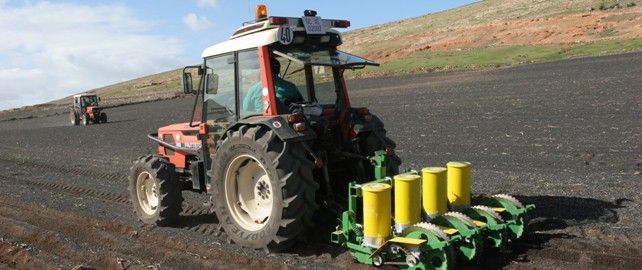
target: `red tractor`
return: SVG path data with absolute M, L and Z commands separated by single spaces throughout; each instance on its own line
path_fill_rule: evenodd
M 210 194 L 211 204 L 222 228 L 233 242 L 246 247 L 280 250 L 292 246 L 315 226 L 316 214 L 320 210 L 339 216 L 347 204 L 348 182 L 374 180 L 373 157 L 376 152 L 385 154 L 387 175 L 395 175 L 401 162 L 394 151 L 395 143 L 387 137 L 383 123 L 366 108 L 351 107 L 343 71 L 378 64 L 337 49 L 342 43 L 341 34 L 333 28 L 348 28 L 351 22 L 345 20 L 321 19 L 314 11 L 306 10 L 303 17 L 268 17 L 264 6 L 258 6 L 256 20 L 242 25 L 229 40 L 204 49 L 202 65 L 185 67 L 183 71 L 183 90 L 196 96 L 191 121 L 162 127 L 148 137 L 158 144 L 158 154 L 144 156 L 135 161 L 129 176 L 129 192 L 137 215 L 145 224 L 168 225 L 175 221 L 182 210 L 182 191 L 186 190 Z
M 95 124 L 107 122 L 107 116 L 98 105 L 100 98 L 93 94 L 82 93 L 84 94 L 73 95 L 73 104 L 70 110 L 70 121 L 72 125 L 88 125 L 90 122 Z

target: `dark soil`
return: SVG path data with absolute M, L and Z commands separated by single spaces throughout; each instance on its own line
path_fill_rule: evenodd
M 502 250 L 490 253 L 475 268 L 579 268 L 594 269 L 607 268 L 630 269 L 642 264 L 642 174 L 642 148 L 642 53 L 583 59 L 487 71 L 442 73 L 350 81 L 351 99 L 354 106 L 367 106 L 387 123 L 389 134 L 398 144 L 398 152 L 406 166 L 418 169 L 424 166 L 443 166 L 447 161 L 462 160 L 473 162 L 474 193 L 512 193 L 524 202 L 536 204 L 529 232 L 522 240 Z M 209 195 L 184 193 L 186 200 L 180 223 L 171 229 L 146 226 L 137 221 L 127 197 L 126 176 L 132 161 L 139 156 L 156 151 L 156 147 L 145 136 L 161 126 L 189 119 L 192 99 L 184 98 L 107 109 L 111 123 L 88 126 L 70 126 L 66 114 L 46 112 L 32 118 L 0 122 L 0 268 L 41 269 L 82 267 L 104 269 L 174 268 L 178 269 L 229 268 L 312 268 L 368 268 L 353 262 L 347 252 L 331 244 L 324 228 L 313 234 L 312 242 L 285 253 L 272 254 L 231 245 L 218 230 L 216 217 L 203 205 Z M 3 113 L 5 120 L 13 117 Z

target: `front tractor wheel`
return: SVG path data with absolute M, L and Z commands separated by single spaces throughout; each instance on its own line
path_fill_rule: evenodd
M 100 114 L 99 121 L 100 119 L 100 123 L 106 123 L 107 121 L 107 117 L 106 113 L 102 112 Z
M 129 181 L 129 193 L 135 212 L 140 220 L 147 224 L 155 224 L 161 226 L 169 225 L 177 219 L 182 209 L 182 189 L 175 172 L 174 166 L 164 159 L 157 156 L 148 155 L 142 157 L 135 161 L 130 170 Z
M 82 113 L 80 117 L 80 121 L 83 126 L 85 126 L 89 125 L 89 120 L 88 116 L 84 113 Z
M 258 127 L 245 127 L 229 132 L 215 155 L 212 164 L 212 181 L 215 210 L 222 227 L 232 241 L 240 245 L 253 248 L 266 248 L 272 251 L 282 250 L 290 247 L 312 227 L 312 218 L 317 206 L 315 202 L 315 193 L 319 186 L 313 179 L 313 162 L 306 157 L 305 151 L 301 143 L 282 142 L 271 130 Z
M 71 125 L 75 126 L 79 124 L 79 118 L 77 114 L 74 110 L 70 110 L 69 118 L 70 118 Z

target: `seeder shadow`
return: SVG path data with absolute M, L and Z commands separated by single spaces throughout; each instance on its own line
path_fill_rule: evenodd
M 600 223 L 616 223 L 620 220 L 616 210 L 627 207 L 623 205 L 626 202 L 632 202 L 632 200 L 624 198 L 618 199 L 612 202 L 589 198 L 553 196 L 515 196 L 521 201 L 536 205 L 536 209 L 531 212 L 529 218 L 530 219 L 529 226 L 529 231 L 546 231 L 560 229 L 587 224 Z
M 554 239 L 572 239 L 577 237 L 566 233 L 558 231 L 566 228 L 589 224 L 606 223 L 617 223 L 619 219 L 616 209 L 624 208 L 623 202 L 632 201 L 628 199 L 618 199 L 612 202 L 589 198 L 554 196 L 514 196 L 522 202 L 536 205 L 536 209 L 529 213 L 525 235 L 520 239 L 499 250 L 491 250 L 474 266 L 480 266 L 484 268 L 501 268 L 508 265 L 513 261 L 524 262 L 529 262 L 527 254 L 530 250 L 543 250 L 548 242 Z
M 335 214 L 320 209 L 315 215 L 314 221 L 315 225 L 301 240 L 302 243 L 297 244 L 288 252 L 302 257 L 319 256 L 326 256 L 328 255 L 334 258 L 348 251 L 346 249 L 330 241 L 330 236 L 333 231 L 335 231 L 337 225 L 341 222 Z

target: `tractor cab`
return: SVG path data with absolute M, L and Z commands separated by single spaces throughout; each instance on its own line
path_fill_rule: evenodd
M 99 98 L 94 94 L 80 94 L 78 95 L 74 95 L 74 107 L 84 108 L 91 107 L 97 107 L 98 105 Z
M 333 28 L 349 28 L 350 21 L 322 19 L 314 11 L 306 10 L 303 17 L 268 17 L 263 5 L 257 9 L 257 17 L 255 21 L 246 23 L 234 33 L 228 41 L 207 48 L 203 53 L 204 64 L 185 68 L 183 76 L 184 92 L 202 94 L 202 103 L 195 106 L 193 122 L 208 123 L 216 123 L 223 126 L 258 116 L 271 116 L 292 114 L 295 107 L 318 107 L 315 109 L 306 109 L 305 112 L 333 109 L 337 112 L 349 108 L 349 101 L 343 78 L 343 71 L 347 68 L 361 68 L 367 65 L 379 65 L 373 62 L 336 49 L 342 43 L 340 33 Z M 196 68 L 199 78 L 199 89 L 194 89 L 193 75 Z

